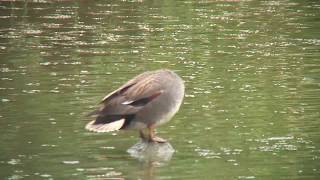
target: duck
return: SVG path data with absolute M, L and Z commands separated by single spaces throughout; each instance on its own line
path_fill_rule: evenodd
M 89 117 L 95 117 L 95 120 L 89 122 L 85 127 L 85 129 L 95 132 L 108 132 L 131 129 L 134 130 L 138 130 L 140 138 L 144 141 L 162 143 L 167 142 L 168 141 L 155 135 L 155 129 L 161 125 L 166 123 L 171 120 L 173 116 L 177 113 L 183 101 L 185 90 L 184 82 L 180 76 L 173 71 L 168 69 L 162 69 L 158 70 L 145 72 L 136 76 L 118 88 L 107 95 L 101 100 L 99 108 L 88 114 Z

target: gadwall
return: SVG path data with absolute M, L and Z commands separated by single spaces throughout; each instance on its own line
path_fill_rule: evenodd
M 164 69 L 145 72 L 133 78 L 116 90 L 112 92 L 103 98 L 100 104 L 102 105 L 99 109 L 90 113 L 89 116 L 96 116 L 95 120 L 90 122 L 86 125 L 86 129 L 95 132 L 107 132 L 124 129 L 134 129 L 139 130 L 140 136 L 142 139 L 151 142 L 166 142 L 166 140 L 156 136 L 154 131 L 156 127 L 169 121 L 179 109 L 184 97 L 184 89 L 185 89 L 183 81 L 177 74 L 170 70 Z M 148 134 L 143 133 L 146 128 L 148 130 Z

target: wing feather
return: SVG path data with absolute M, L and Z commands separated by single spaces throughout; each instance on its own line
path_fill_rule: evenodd
M 103 98 L 101 102 L 102 106 L 99 110 L 94 112 L 99 116 L 118 115 L 123 115 L 134 114 L 141 110 L 145 105 L 153 100 L 160 95 L 163 91 L 159 82 L 161 78 L 150 72 L 146 72 L 134 78 L 126 83 L 118 89 L 112 92 Z

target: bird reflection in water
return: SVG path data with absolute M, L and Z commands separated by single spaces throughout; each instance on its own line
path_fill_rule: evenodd
M 142 139 L 127 150 L 127 151 L 130 155 L 132 157 L 136 158 L 141 164 L 145 173 L 144 175 L 147 176 L 147 179 L 154 179 L 155 175 L 155 170 L 160 167 L 166 165 L 171 159 L 175 151 L 171 144 L 167 142 L 162 143 L 152 142 L 147 141 Z

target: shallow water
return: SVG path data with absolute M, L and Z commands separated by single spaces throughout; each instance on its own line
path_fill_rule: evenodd
M 20 2 L 0 1 L 0 179 L 211 179 L 316 179 L 320 177 L 320 34 L 320 3 L 316 1 L 254 1 L 246 0 L 224 1 L 131 1 L 65 1 L 61 2 L 39 1 Z M 158 129 L 159 135 L 169 140 L 175 151 L 169 161 L 143 161 L 129 155 L 126 151 L 138 141 L 138 133 L 129 131 L 105 134 L 97 134 L 86 131 L 83 126 L 90 120 L 83 115 L 93 109 L 101 98 L 133 76 L 142 72 L 161 68 L 174 69 L 185 80 L 186 88 L 185 101 L 179 112 L 170 123 Z

